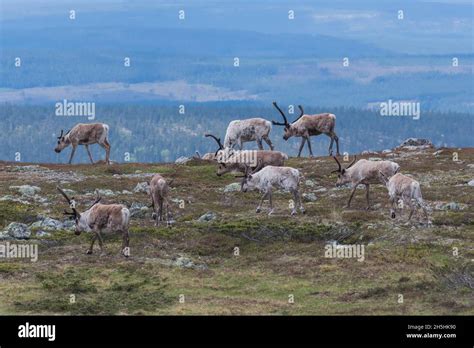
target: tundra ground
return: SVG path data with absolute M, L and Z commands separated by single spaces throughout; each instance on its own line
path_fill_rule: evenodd
M 165 164 L 64 165 L 46 164 L 33 168 L 22 163 L 0 162 L 0 196 L 6 198 L 0 201 L 0 230 L 12 222 L 33 223 L 41 215 L 64 221 L 63 210 L 67 206 L 56 190 L 55 185 L 74 190 L 81 211 L 93 203 L 95 189 L 109 189 L 113 194 L 103 197 L 103 203 L 122 203 L 130 207 L 132 203 L 151 204 L 148 194 L 133 192 L 134 186 L 151 178 L 147 174 L 159 173 L 174 180 L 171 191 L 173 216 L 176 221 L 170 229 L 165 224 L 155 228 L 150 209 L 143 208 L 144 215 L 132 217 L 130 225 L 131 257 L 126 259 L 120 255 L 121 236 L 108 234 L 105 239 L 106 252 L 101 254 L 97 245 L 93 255 L 85 255 L 90 236 L 85 233 L 78 237 L 68 230 L 51 231 L 47 236 L 37 237 L 34 229 L 29 240 L 10 240 L 9 243 L 37 243 L 39 247 L 38 261 L 11 259 L 0 259 L 0 314 L 173 314 L 230 314 L 337 315 L 474 314 L 474 188 L 466 184 L 474 178 L 474 149 L 443 149 L 437 156 L 430 150 L 360 156 L 392 159 L 401 165 L 401 172 L 420 180 L 423 197 L 432 210 L 429 225 L 420 214 L 407 223 L 408 212 L 394 220 L 390 219 L 387 190 L 381 185 L 371 185 L 372 210 L 366 211 L 365 190 L 357 190 L 350 209 L 344 208 L 350 193 L 350 188 L 335 189 L 335 161 L 329 157 L 290 159 L 286 165 L 301 169 L 305 178 L 301 185 L 301 193 L 315 193 L 316 201 L 305 201 L 306 215 L 290 216 L 290 193 L 274 194 L 275 216 L 267 216 L 265 208 L 259 215 L 255 211 L 261 193 L 223 192 L 224 186 L 239 180 L 230 175 L 216 177 L 214 164 L 195 160 L 185 165 Z M 366 258 L 361 262 L 354 258 L 325 258 L 325 245 L 334 241 L 341 244 L 363 244 Z M 45 201 L 22 196 L 9 187 L 17 185 L 33 185 L 42 188 L 37 195 Z M 208 212 L 215 213 L 216 219 L 199 223 L 198 218 Z M 455 151 L 459 160 L 453 161 Z

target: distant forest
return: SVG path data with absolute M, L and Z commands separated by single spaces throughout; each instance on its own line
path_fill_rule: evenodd
M 110 141 L 112 145 L 111 159 L 118 162 L 124 162 L 127 152 L 132 162 L 170 162 L 181 156 L 192 156 L 197 150 L 202 154 L 216 150 L 216 144 L 204 136 L 205 132 L 210 132 L 224 139 L 226 127 L 231 120 L 258 117 L 280 121 L 278 113 L 270 106 L 246 102 L 218 102 L 214 103 L 185 103 L 185 114 L 179 114 L 179 103 L 151 104 L 136 105 L 132 104 L 96 105 L 96 120 L 90 121 L 85 117 L 55 117 L 54 104 L 37 106 L 4 104 L 0 106 L 0 129 L 2 136 L 0 151 L 0 160 L 13 161 L 16 153 L 21 153 L 21 162 L 34 162 L 67 163 L 70 152 L 70 147 L 58 155 L 53 150 L 61 129 L 67 130 L 77 123 L 106 122 L 110 127 Z M 380 150 L 396 147 L 407 137 L 421 137 L 430 139 L 436 146 L 465 147 L 473 147 L 473 114 L 430 112 L 422 112 L 420 120 L 414 120 L 410 117 L 382 117 L 378 112 L 353 108 L 305 107 L 305 113 L 333 112 L 337 116 L 336 131 L 340 139 L 341 151 L 356 153 L 366 150 Z M 278 149 L 292 155 L 296 155 L 301 138 L 293 138 L 286 142 L 282 139 L 283 128 L 274 125 L 270 137 Z M 312 138 L 313 151 L 318 155 L 326 155 L 330 140 L 325 135 Z M 85 149 L 81 148 L 76 152 L 75 163 L 88 161 Z M 104 151 L 95 144 L 92 148 L 95 161 L 104 158 Z M 246 143 L 245 148 L 256 148 L 255 144 Z M 290 115 L 290 119 L 294 119 L 297 115 Z M 303 154 L 307 155 L 306 147 Z

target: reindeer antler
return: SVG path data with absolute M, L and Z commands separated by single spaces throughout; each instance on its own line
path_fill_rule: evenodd
M 61 133 L 58 138 L 59 139 L 61 139 L 63 135 L 64 132 L 62 128 Z
M 354 156 L 354 158 L 350 165 L 347 167 L 345 168 L 348 169 L 352 166 L 353 166 L 356 161 L 356 156 Z
M 299 111 L 300 109 L 300 114 L 297 119 L 294 120 L 293 123 L 297 121 L 304 115 L 304 111 L 302 106 L 300 105 L 298 105 Z
M 57 189 L 66 200 L 72 210 L 72 213 L 68 212 L 65 209 L 65 214 L 68 215 L 74 215 L 75 217 L 79 215 L 80 215 L 77 211 L 75 207 L 75 203 L 74 198 L 70 199 L 64 191 L 58 186 L 56 186 Z
M 273 106 L 277 109 L 282 116 L 284 120 L 284 123 L 277 122 L 272 120 L 272 124 L 280 126 L 289 126 L 288 120 L 283 112 L 278 106 L 276 102 L 272 102 Z
M 333 170 L 331 173 L 340 172 L 342 171 L 342 167 L 336 156 L 333 156 L 334 160 L 336 161 L 338 165 L 338 169 L 337 170 Z
M 100 202 L 102 198 L 98 190 L 96 190 L 96 198 L 94 202 L 87 210 L 91 209 L 94 206 Z

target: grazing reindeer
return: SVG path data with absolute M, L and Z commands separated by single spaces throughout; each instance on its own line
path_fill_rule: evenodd
M 271 122 L 261 118 L 250 118 L 252 119 L 238 120 L 234 120 L 229 123 L 224 141 L 224 147 L 232 149 L 236 146 L 241 150 L 243 149 L 243 143 L 252 141 L 256 141 L 260 150 L 263 150 L 262 139 L 268 144 L 271 150 L 274 148 L 272 142 L 270 141 L 269 134 L 272 128 Z
M 335 186 L 339 187 L 348 183 L 351 183 L 353 188 L 352 192 L 346 207 L 349 208 L 352 199 L 358 186 L 362 184 L 366 186 L 367 210 L 370 210 L 369 192 L 370 184 L 382 182 L 379 173 L 381 172 L 388 177 L 395 175 L 399 171 L 400 167 L 397 163 L 390 161 L 370 161 L 363 159 L 356 162 L 356 155 L 349 167 L 343 168 L 337 158 L 333 156 L 338 165 L 338 169 L 332 172 L 338 172 L 338 179 Z
M 81 214 L 76 210 L 74 198 L 70 199 L 67 195 L 61 188 L 57 187 L 58 190 L 66 200 L 72 210 L 71 213 L 65 210 L 63 214 L 72 216 L 74 218 L 76 227 L 75 234 L 79 235 L 83 232 L 94 232 L 87 254 L 92 254 L 94 242 L 98 239 L 101 251 L 103 251 L 103 241 L 101 233 L 103 229 L 113 233 L 119 231 L 122 235 L 122 247 L 121 252 L 125 257 L 129 257 L 129 235 L 128 228 L 130 213 L 128 209 L 124 205 L 118 204 L 100 204 L 101 197 L 98 195 L 93 205 Z
M 321 134 L 325 134 L 331 138 L 329 149 L 329 155 L 332 155 L 333 142 L 336 141 L 337 152 L 337 156 L 339 156 L 339 139 L 334 131 L 335 127 L 336 117 L 334 114 L 327 113 L 311 115 L 305 115 L 302 106 L 298 105 L 301 113 L 297 119 L 290 124 L 282 110 L 278 106 L 276 102 L 272 103 L 282 116 L 284 121 L 283 123 L 272 121 L 273 125 L 284 126 L 284 134 L 283 138 L 285 141 L 294 136 L 297 137 L 302 137 L 302 141 L 298 153 L 299 158 L 306 141 L 307 143 L 311 158 L 313 156 L 310 139 L 311 136 L 316 136 Z
M 396 217 L 395 211 L 396 211 L 398 199 L 400 199 L 411 208 L 410 214 L 408 220 L 410 220 L 417 206 L 421 207 L 427 220 L 428 220 L 428 214 L 422 196 L 419 182 L 405 175 L 398 173 L 389 178 L 382 172 L 380 172 L 381 177 L 387 187 L 391 204 L 390 214 L 392 218 Z
M 213 159 L 218 161 L 217 175 L 219 176 L 231 172 L 245 173 L 247 165 L 255 173 L 267 165 L 280 166 L 284 166 L 284 161 L 288 159 L 287 155 L 279 151 L 257 150 L 248 150 L 236 151 L 225 148 L 220 141 L 220 139 L 211 134 L 206 134 L 205 137 L 211 137 L 218 143 L 218 149 L 214 155 Z
M 98 144 L 106 150 L 106 157 L 105 162 L 110 165 L 110 149 L 111 147 L 108 141 L 109 128 L 108 124 L 98 123 L 92 124 L 78 124 L 64 135 L 62 129 L 55 150 L 56 153 L 60 153 L 65 148 L 71 145 L 72 149 L 69 161 L 70 165 L 78 145 L 85 145 L 91 163 L 94 164 L 89 148 L 89 145 L 94 144 Z
M 254 150 L 242 150 L 234 153 L 223 161 L 218 163 L 216 175 L 220 176 L 230 172 L 237 173 L 245 173 L 246 169 L 246 166 L 249 166 L 251 171 L 254 173 L 269 165 L 277 167 L 284 166 L 284 162 L 288 159 L 287 155 L 278 151 Z
M 269 215 L 273 214 L 274 211 L 272 197 L 272 192 L 273 188 L 279 188 L 292 193 L 294 197 L 294 206 L 292 209 L 291 215 L 296 215 L 296 208 L 298 205 L 302 213 L 306 213 L 301 201 L 301 197 L 299 191 L 299 185 L 301 177 L 300 172 L 296 169 L 289 167 L 267 166 L 256 173 L 251 174 L 248 166 L 244 176 L 241 185 L 241 191 L 246 192 L 249 190 L 257 189 L 264 194 L 263 195 L 258 206 L 257 205 L 256 212 L 260 213 L 264 199 L 269 198 L 270 208 Z
M 155 221 L 155 226 L 158 226 L 158 222 L 163 220 L 163 205 L 166 209 L 166 221 L 168 226 L 171 226 L 169 215 L 169 187 L 173 180 L 168 183 L 166 181 L 160 174 L 155 174 L 150 182 L 150 193 L 152 201 L 153 214 L 152 216 Z

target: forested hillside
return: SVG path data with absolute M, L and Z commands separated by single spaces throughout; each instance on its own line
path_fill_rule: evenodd
M 69 157 L 70 148 L 58 155 L 53 150 L 61 129 L 68 130 L 75 124 L 81 122 L 104 122 L 110 124 L 110 138 L 112 146 L 112 160 L 123 163 L 129 153 L 131 162 L 170 162 L 181 156 L 192 156 L 196 150 L 202 153 L 216 150 L 216 144 L 203 136 L 207 131 L 224 138 L 226 127 L 231 120 L 255 117 L 261 117 L 281 121 L 277 112 L 270 105 L 266 106 L 257 103 L 241 102 L 228 102 L 226 103 L 186 103 L 184 115 L 179 113 L 179 104 L 143 105 L 96 105 L 96 120 L 90 121 L 85 117 L 61 117 L 55 116 L 54 104 L 39 106 L 25 106 L 3 104 L 0 108 L 0 131 L 3 136 L 0 156 L 0 160 L 15 160 L 15 153 L 21 153 L 21 161 L 34 162 L 66 163 Z M 407 137 L 417 137 L 428 138 L 437 146 L 462 147 L 472 147 L 473 116 L 469 114 L 430 112 L 422 112 L 419 121 L 409 117 L 382 117 L 378 112 L 351 108 L 305 107 L 305 113 L 333 112 L 337 117 L 336 131 L 340 138 L 341 151 L 355 153 L 367 150 L 381 150 L 394 147 Z M 282 139 L 283 128 L 274 126 L 270 136 L 277 149 L 295 155 L 301 140 L 294 137 L 287 142 Z M 311 138 L 315 155 L 326 155 L 329 144 L 329 138 L 323 135 Z M 80 147 L 76 155 L 76 162 L 87 161 L 86 151 Z M 104 157 L 103 150 L 96 145 L 92 147 L 95 160 Z M 256 148 L 255 144 L 248 143 L 245 148 Z M 297 115 L 290 115 L 291 120 Z

